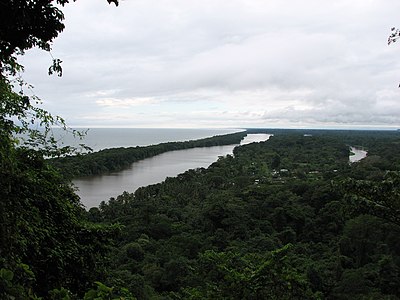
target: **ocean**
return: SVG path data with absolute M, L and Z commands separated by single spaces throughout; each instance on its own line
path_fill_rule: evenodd
M 82 143 L 96 151 L 103 149 L 110 148 L 124 147 L 141 146 L 153 145 L 166 142 L 174 142 L 200 139 L 217 135 L 223 135 L 243 131 L 243 129 L 178 129 L 156 128 L 90 128 L 82 141 L 66 133 L 59 129 L 53 129 L 53 132 L 59 144 L 64 146 L 68 145 L 73 146 L 77 146 Z M 83 131 L 84 129 L 77 129 Z

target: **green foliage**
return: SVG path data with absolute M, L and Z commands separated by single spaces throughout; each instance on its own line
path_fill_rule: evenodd
M 42 156 L 37 151 L 12 148 L 14 157 L 12 157 L 13 169 L 1 169 L 0 193 L 1 197 L 0 207 L 1 235 L 0 252 L 2 265 L 8 266 L 13 270 L 16 263 L 21 262 L 28 264 L 36 276 L 34 288 L 38 295 L 43 295 L 53 288 L 60 286 L 65 286 L 74 292 L 78 292 L 87 287 L 100 273 L 98 260 L 107 253 L 107 248 L 110 243 L 109 237 L 115 235 L 118 229 L 97 225 L 90 225 L 84 221 L 84 211 L 77 196 L 69 184 L 63 180 L 61 176 L 50 167 L 46 163 Z
M 261 254 L 247 253 L 244 256 L 236 252 L 221 252 L 207 251 L 201 255 L 199 261 L 200 267 L 204 280 L 202 287 L 197 288 L 195 292 L 194 289 L 184 290 L 183 294 L 190 293 L 202 298 L 225 299 L 317 299 L 316 295 L 313 294 L 304 276 L 295 269 L 290 263 L 286 255 L 291 246 L 287 245 L 281 249 L 276 250 L 270 253 L 259 255 Z
M 369 177 L 369 163 L 348 164 L 349 146 L 358 143 L 368 144 L 369 153 L 396 144 L 398 134 L 329 132 L 329 137 L 318 133 L 313 137 L 279 131 L 269 141 L 235 148 L 234 155 L 219 159 L 207 169 L 190 170 L 164 182 L 139 189 L 133 194 L 126 193 L 101 204 L 99 208 L 88 213 L 92 219 L 107 223 L 118 221 L 124 226 L 110 260 L 114 263 L 104 283 L 113 286 L 125 286 L 139 299 L 380 299 L 397 299 L 400 295 L 398 288 L 400 264 L 398 235 L 399 227 L 374 206 L 363 209 L 363 201 L 352 201 L 348 199 L 367 199 L 373 203 L 392 208 L 398 201 L 396 174 L 390 173 L 376 181 Z M 382 174 L 386 173 L 387 164 L 380 164 L 373 167 Z M 280 168 L 287 168 L 287 172 L 270 168 L 277 163 L 277 154 L 280 158 Z M 400 154 L 390 150 L 392 162 L 398 161 Z M 360 181 L 360 174 L 365 174 L 370 179 Z M 301 170 L 303 176 L 299 178 L 297 170 Z M 353 185 L 363 187 L 356 190 Z
M 34 95 L 28 96 L 24 94 L 23 89 L 26 85 L 22 79 L 14 80 L 10 80 L 0 76 L 0 127 L 1 131 L 0 136 L 2 147 L 17 147 L 23 149 L 33 149 L 47 157 L 54 157 L 69 154 L 76 152 L 78 149 L 68 146 L 60 147 L 52 133 L 53 126 L 59 127 L 70 133 L 77 138 L 83 138 L 84 132 L 69 129 L 62 117 L 52 115 L 38 106 L 41 102 L 39 98 Z M 21 92 L 17 93 L 14 90 L 16 84 L 20 85 Z M 82 146 L 83 150 L 88 148 Z M 3 151 L 9 151 L 9 148 Z
M 23 54 L 25 50 L 36 47 L 49 51 L 52 40 L 63 30 L 63 14 L 56 4 L 65 5 L 69 0 L 45 1 L 10 0 L 0 2 L 0 19 L 0 234 L 0 294 L 2 299 L 39 299 L 39 297 L 49 297 L 55 299 L 67 299 L 72 295 L 79 297 L 91 283 L 102 275 L 106 256 L 109 249 L 111 236 L 116 236 L 118 229 L 113 226 L 95 225 L 88 223 L 78 197 L 69 183 L 46 162 L 45 158 L 69 154 L 73 153 L 74 149 L 67 147 L 60 147 L 51 132 L 52 126 L 58 126 L 78 137 L 82 135 L 79 131 L 69 130 L 61 117 L 54 116 L 39 107 L 41 100 L 31 93 L 32 87 L 25 83 L 19 75 L 24 69 L 18 64 L 16 56 Z M 61 61 L 56 59 L 49 71 L 61 73 Z
M 88 212 L 83 211 L 71 189 L 37 152 L 10 147 L 14 169 L 1 183 L 12 188 L 7 195 L 23 214 L 9 214 L 12 218 L 4 219 L 5 244 L 11 251 L 4 251 L 3 263 L 2 282 L 10 296 L 19 292 L 31 297 L 42 296 L 64 299 L 84 296 L 88 299 L 121 299 L 135 296 L 139 299 L 324 299 L 396 299 L 399 295 L 400 264 L 398 234 L 398 172 L 386 170 L 387 164 L 375 164 L 373 171 L 384 175 L 375 179 L 370 177 L 370 161 L 349 165 L 347 160 L 348 146 L 341 141 L 342 137 L 310 137 L 290 135 L 275 135 L 269 142 L 243 146 L 235 149 L 235 155 L 220 159 L 207 169 L 190 170 L 163 183 L 141 188 L 134 194 L 125 193 Z M 385 139 L 390 150 L 396 139 L 391 137 L 383 137 L 368 146 L 371 152 L 384 148 Z M 288 172 L 276 172 L 270 167 L 278 154 Z M 32 277 L 16 271 L 18 261 L 29 264 Z M 390 151 L 390 161 L 397 162 L 399 154 Z M 98 278 L 104 282 L 89 290 L 92 282 Z M 99 225 L 82 222 L 85 216 Z M 304 176 L 299 178 L 295 168 L 301 168 Z M 104 226 L 118 221 L 122 226 Z M 362 179 L 356 170 L 366 175 L 367 179 Z M 20 189 L 14 190 L 17 181 Z M 323 155 L 317 151 L 323 147 Z M 9 191 L 4 185 L 2 191 Z
M 133 194 L 125 193 L 86 213 L 69 183 L 44 158 L 62 156 L 53 165 L 60 167 L 67 176 L 88 175 L 121 169 L 138 160 L 172 150 L 238 143 L 246 132 L 200 140 L 131 148 L 109 149 L 88 155 L 70 157 L 72 148 L 60 148 L 51 133 L 51 126 L 58 125 L 67 130 L 64 120 L 39 108 L 40 99 L 25 92 L 31 88 L 15 75 L 24 70 L 16 61 L 16 55 L 36 46 L 49 52 L 52 40 L 64 29 L 62 12 L 55 4 L 65 5 L 69 0 L 43 1 L 11 0 L 0 4 L 0 196 L 0 298 L 6 299 L 120 299 L 225 299 L 396 299 L 400 296 L 399 191 L 400 175 L 399 134 L 391 132 L 307 131 L 270 130 L 274 135 L 269 141 L 235 148 L 234 155 L 219 159 L 207 169 L 190 170 L 162 183 L 139 189 Z M 360 163 L 348 165 L 349 145 L 367 147 L 369 156 Z M 48 72 L 62 75 L 61 60 L 55 58 Z M 25 135 L 25 140 L 17 139 L 16 135 Z
M 50 299 L 55 300 L 69 300 L 73 299 L 73 297 L 70 291 L 64 288 L 59 288 L 61 289 L 54 289 L 50 291 L 49 290 L 49 295 Z
M 95 289 L 92 289 L 85 293 L 84 300 L 136 300 L 136 298 L 131 295 L 128 290 L 124 289 L 125 288 L 120 289 L 116 289 L 111 287 L 109 287 L 104 284 L 100 282 L 95 282 L 96 286 Z
M 398 226 L 400 226 L 400 171 L 395 172 L 391 171 L 386 173 L 381 181 L 377 182 L 369 180 L 358 180 L 350 179 L 345 181 L 344 183 L 347 194 L 347 200 L 349 204 L 356 213 L 369 213 L 389 221 Z
M 50 51 L 52 42 L 65 27 L 63 23 L 64 16 L 60 8 L 71 1 L 67 0 L 52 0 L 54 1 L 40 0 L 31 1 L 25 0 L 10 0 L 1 2 L 0 19 L 0 73 L 2 74 L 6 71 L 15 71 L 16 59 L 16 55 L 23 54 L 25 50 L 37 47 L 46 51 Z M 61 75 L 61 68 L 59 70 L 60 60 L 55 59 L 52 66 L 49 70 L 50 73 L 54 71 Z M 113 2 L 118 6 L 118 0 L 108 1 L 109 3 Z
M 30 270 L 28 265 L 22 264 L 18 264 L 13 271 L 9 269 L 4 268 L 0 269 L 0 298 L 5 300 L 18 299 L 40 299 L 32 292 L 32 286 L 35 281 L 35 277 L 32 271 Z

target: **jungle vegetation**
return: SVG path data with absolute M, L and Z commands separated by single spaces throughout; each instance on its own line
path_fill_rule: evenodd
M 101 280 L 93 294 L 118 295 L 126 294 L 141 299 L 397 299 L 399 295 L 399 190 L 400 176 L 399 133 L 395 131 L 380 132 L 366 131 L 319 131 L 269 130 L 265 131 L 274 134 L 269 141 L 236 147 L 233 156 L 222 157 L 208 168 L 190 170 L 162 183 L 138 189 L 135 193 L 124 193 L 88 211 L 76 208 L 75 222 L 90 228 L 86 230 L 68 231 L 71 214 L 62 224 L 54 217 L 54 221 L 46 225 L 40 212 L 47 213 L 47 219 L 57 212 L 53 185 L 47 193 L 43 188 L 38 190 L 40 198 L 28 208 L 19 208 L 18 212 L 24 212 L 31 233 L 23 239 L 14 232 L 15 241 L 23 241 L 29 245 L 30 252 L 19 259 L 20 263 L 12 270 L 16 275 L 24 267 L 25 276 L 2 283 L 11 288 L 26 289 L 44 297 L 63 292 L 72 299 L 81 297 L 95 280 Z M 349 145 L 365 145 L 369 155 L 360 162 L 349 164 Z M 58 185 L 65 179 L 42 158 L 41 166 L 55 177 L 47 179 Z M 59 201 L 61 206 L 71 197 L 79 207 L 79 200 L 64 182 L 63 188 L 68 192 L 61 193 Z M 58 260 L 64 261 L 58 269 L 55 283 L 46 277 L 59 264 Z M 51 233 L 43 234 L 43 240 L 37 239 L 38 233 L 51 229 Z M 65 241 L 72 241 L 82 248 L 75 249 Z M 29 218 L 42 221 L 39 229 Z M 44 280 L 26 279 L 26 273 Z M 58 247 L 47 243 L 51 236 Z M 101 266 L 97 274 L 92 272 L 94 266 Z M 68 279 L 68 268 L 76 273 Z M 19 253 L 20 246 L 7 252 Z M 31 186 L 29 192 L 36 189 L 40 187 Z M 83 238 L 88 243 L 81 246 Z M 20 187 L 23 182 L 12 184 Z M 37 257 L 34 252 L 44 253 Z M 52 209 L 44 207 L 45 202 Z M 62 238 L 60 243 L 55 237 Z
M 110 254 L 110 264 L 106 284 L 112 286 L 124 286 L 139 299 L 399 299 L 399 230 L 400 204 L 399 193 L 400 173 L 399 136 L 397 132 L 314 131 L 310 137 L 309 131 L 277 130 L 268 141 L 235 148 L 234 155 L 221 158 L 207 169 L 190 170 L 174 178 L 168 178 L 165 182 L 139 189 L 134 193 L 125 193 L 88 211 L 89 220 L 102 224 L 121 224 L 123 228 L 120 236 L 115 241 L 117 246 Z M 359 142 L 368 146 L 368 157 L 357 163 L 349 164 L 349 146 L 347 142 Z
M 400 295 L 400 172 L 399 131 L 349 131 L 267 130 L 274 135 L 269 141 L 236 147 L 232 156 L 222 157 L 208 168 L 191 170 L 158 184 L 138 189 L 135 193 L 124 193 L 88 211 L 84 210 L 67 177 L 60 174 L 61 164 L 55 168 L 47 158 L 72 156 L 74 148 L 58 148 L 49 128 L 56 125 L 69 130 L 62 118 L 50 114 L 38 106 L 40 99 L 25 92 L 29 86 L 17 75 L 23 68 L 16 57 L 34 46 L 50 52 L 51 43 L 64 28 L 61 8 L 69 0 L 9 0 L 0 3 L 0 299 L 362 299 L 399 299 Z M 360 145 L 368 148 L 368 156 L 358 163 L 348 164 L 349 145 Z M 61 75 L 61 61 L 54 59 L 48 72 Z M 126 158 L 111 160 L 117 169 L 129 164 Z M 88 157 L 104 157 L 124 150 L 108 150 Z M 167 145 L 139 150 L 154 155 Z M 14 137 L 18 134 L 26 134 L 29 138 L 22 143 Z M 263 128 L 247 132 L 265 132 Z

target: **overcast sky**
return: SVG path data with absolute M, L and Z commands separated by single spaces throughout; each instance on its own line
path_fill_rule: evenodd
M 387 46 L 387 39 L 391 27 L 400 25 L 400 0 L 337 0 L 333 1 L 303 0 L 121 0 L 119 6 L 109 5 L 106 0 L 81 0 L 63 7 L 66 28 L 54 42 L 52 55 L 63 60 L 63 77 L 48 76 L 47 71 L 52 59 L 47 52 L 31 49 L 21 60 L 26 69 L 24 78 L 35 86 L 35 94 L 43 99 L 45 108 L 65 118 L 71 126 L 98 127 L 181 127 L 185 128 L 208 127 L 235 127 L 382 128 L 400 128 L 400 43 Z

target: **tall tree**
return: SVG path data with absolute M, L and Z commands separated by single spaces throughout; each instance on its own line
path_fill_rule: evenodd
M 28 85 L 16 75 L 24 69 L 16 59 L 28 49 L 36 47 L 50 52 L 52 42 L 64 28 L 64 16 L 60 8 L 69 2 L 68 0 L 0 0 L 0 299 L 23 299 L 34 294 L 45 296 L 49 290 L 63 286 L 77 294 L 82 293 L 99 274 L 97 270 L 98 260 L 103 254 L 108 244 L 107 240 L 116 228 L 94 226 L 84 221 L 83 210 L 80 203 L 71 186 L 53 169 L 47 164 L 44 158 L 69 153 L 71 148 L 59 148 L 54 137 L 49 134 L 52 125 L 59 125 L 66 130 L 66 124 L 61 117 L 54 116 L 37 106 L 41 102 L 37 97 L 25 95 L 24 90 Z M 60 60 L 54 60 L 48 72 L 61 74 Z M 25 134 L 26 139 L 23 143 L 15 136 Z M 20 92 L 15 91 L 19 84 Z
M 64 6 L 70 2 L 70 0 L 0 0 L 0 69 L 2 76 L 5 70 L 12 70 L 16 62 L 16 55 L 23 54 L 25 50 L 35 47 L 37 47 L 50 52 L 52 42 L 65 27 L 63 23 L 64 15 L 58 5 Z M 59 66 L 60 60 L 55 60 L 53 65 L 50 69 L 50 72 L 55 71 L 60 72 Z M 118 5 L 118 0 L 106 0 L 110 3 L 112 2 Z

